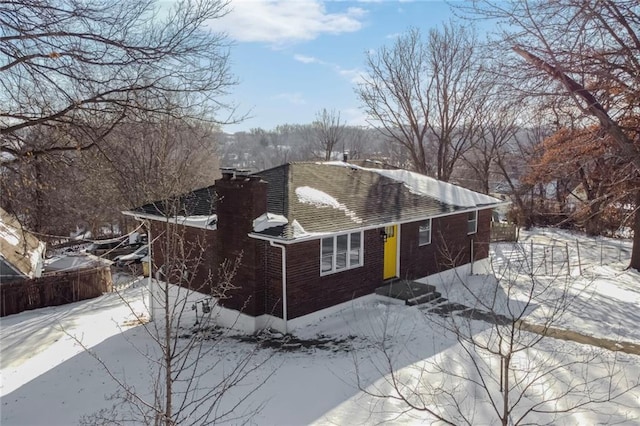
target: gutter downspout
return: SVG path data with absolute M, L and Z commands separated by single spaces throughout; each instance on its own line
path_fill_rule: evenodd
M 145 224 L 147 228 L 147 235 L 148 257 L 148 276 L 149 308 L 149 320 L 151 323 L 154 319 L 154 303 L 153 284 L 152 280 L 153 262 L 153 258 L 151 232 L 151 224 L 149 220 L 145 220 Z
M 284 325 L 284 334 L 288 334 L 287 319 L 287 290 L 286 267 L 286 246 L 275 243 L 273 240 L 269 240 L 271 247 L 277 247 L 281 249 L 282 263 L 282 299 L 283 307 L 282 309 Z
M 138 216 L 133 216 L 135 220 L 142 222 L 147 228 L 147 237 L 148 255 L 147 253 L 149 267 L 148 286 L 148 292 L 149 296 L 148 305 L 149 317 L 149 321 L 152 322 L 154 318 L 154 308 L 153 304 L 154 300 L 153 288 L 152 277 L 152 249 L 151 228 L 151 224 L 149 220 L 142 218 Z

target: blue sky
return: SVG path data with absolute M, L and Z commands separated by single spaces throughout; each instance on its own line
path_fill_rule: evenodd
M 359 77 L 365 70 L 366 52 L 393 43 L 395 37 L 410 27 L 418 27 L 425 32 L 454 16 L 445 1 L 405 0 L 322 1 L 318 0 L 232 0 L 231 5 L 233 9 L 227 16 L 211 23 L 211 29 L 226 32 L 234 44 L 231 51 L 232 71 L 239 80 L 239 85 L 234 87 L 230 100 L 236 104 L 240 113 L 247 113 L 251 116 L 242 123 L 223 127 L 227 133 L 259 127 L 270 130 L 279 124 L 310 123 L 321 108 L 336 109 L 347 124 L 362 125 L 367 124 L 354 89 Z

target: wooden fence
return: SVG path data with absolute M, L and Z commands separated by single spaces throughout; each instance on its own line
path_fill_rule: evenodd
M 507 268 L 529 274 L 544 276 L 584 275 L 586 271 L 594 267 L 620 262 L 627 262 L 631 256 L 631 244 L 622 240 L 607 239 L 591 240 L 585 240 L 575 239 L 575 241 L 557 240 L 549 237 L 546 241 L 542 240 L 521 242 L 505 242 L 491 245 L 490 257 L 494 271 L 499 271 Z
M 97 268 L 85 269 L 47 274 L 39 278 L 15 281 L 0 284 L 0 316 L 6 316 L 28 310 L 65 304 L 96 297 L 112 290 L 112 281 L 110 267 L 102 266 Z

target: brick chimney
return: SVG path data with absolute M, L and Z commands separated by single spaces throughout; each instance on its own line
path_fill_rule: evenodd
M 248 237 L 253 228 L 253 220 L 267 211 L 267 183 L 257 176 L 249 174 L 247 170 L 227 169 L 222 169 L 222 178 L 215 182 L 217 196 L 216 207 L 217 219 L 217 260 L 222 263 L 227 258 L 231 263 L 242 252 L 242 262 L 237 274 L 233 280 L 233 285 L 240 288 L 233 291 L 233 298 L 221 302 L 224 306 L 239 310 L 248 315 L 256 316 L 264 313 L 257 310 L 263 309 L 263 254 L 259 247 L 259 241 Z

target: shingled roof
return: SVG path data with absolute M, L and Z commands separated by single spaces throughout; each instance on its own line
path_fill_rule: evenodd
M 389 224 L 413 221 L 502 204 L 501 200 L 409 171 L 371 163 L 359 165 L 341 162 L 302 162 L 286 164 L 253 174 L 267 182 L 267 212 L 273 216 L 265 215 L 259 219 L 261 225 L 253 231 L 265 237 L 291 239 L 319 234 L 382 226 Z M 165 217 L 216 216 L 215 206 L 216 194 L 214 185 L 178 196 L 144 205 L 125 213 Z
M 289 222 L 286 226 L 276 226 L 260 231 L 262 235 L 289 239 L 316 233 L 336 232 L 423 219 L 444 215 L 484 205 L 500 204 L 499 200 L 418 174 L 399 169 L 367 168 L 340 162 L 323 163 L 291 163 L 257 173 L 263 179 L 268 182 L 268 212 L 285 216 Z
M 148 215 L 164 217 L 187 216 L 209 216 L 215 214 L 215 205 L 216 195 L 214 186 L 210 186 L 199 189 L 177 196 L 171 197 L 165 200 L 155 201 L 133 209 L 130 211 L 136 213 L 142 213 Z

